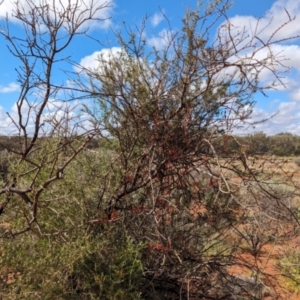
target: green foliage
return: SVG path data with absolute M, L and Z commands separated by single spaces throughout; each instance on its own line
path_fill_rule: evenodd
M 216 149 L 221 156 L 224 152 L 227 154 L 240 153 L 242 146 L 246 147 L 246 153 L 250 155 L 267 155 L 286 156 L 299 155 L 300 151 L 300 137 L 289 133 L 285 133 L 277 134 L 272 136 L 268 136 L 262 132 L 255 132 L 257 133 L 250 134 L 243 136 L 226 136 L 226 134 L 221 138 L 216 139 L 214 142 Z
M 97 152 L 83 151 L 77 158 L 65 171 L 61 180 L 56 181 L 39 196 L 38 207 L 38 231 L 33 224 L 31 230 L 19 236 L 13 235 L 26 226 L 26 215 L 30 215 L 28 208 L 18 197 L 12 195 L 5 209 L 12 213 L 4 215 L 1 221 L 8 222 L 8 229 L 1 229 L 2 238 L 0 242 L 1 254 L 0 262 L 1 270 L 1 287 L 0 298 L 13 299 L 139 299 L 141 292 L 143 268 L 140 258 L 141 251 L 144 247 L 141 243 L 135 242 L 128 236 L 121 222 L 115 227 L 107 222 L 104 211 L 98 208 L 105 204 L 99 202 L 99 195 L 109 182 L 109 193 L 113 193 L 115 182 L 119 180 L 117 170 L 108 176 L 107 173 L 115 154 L 110 142 L 106 142 Z M 51 167 L 46 166 L 41 170 L 23 175 L 28 165 L 27 161 L 23 161 L 18 164 L 9 164 L 10 174 L 17 176 L 19 185 L 26 186 L 35 178 L 36 186 L 51 176 Z M 57 145 L 53 139 L 43 140 L 44 146 L 51 153 L 50 149 L 56 149 Z M 43 151 L 32 154 L 31 161 L 39 161 L 43 156 Z M 96 224 L 88 221 L 92 219 L 97 219 Z
M 122 236 L 112 228 L 106 228 L 103 234 L 98 234 L 96 239 L 91 237 L 82 230 L 73 231 L 71 240 L 68 233 L 63 233 L 55 238 L 35 238 L 30 234 L 26 234 L 12 241 L 1 244 L 1 253 L 0 262 L 1 268 L 0 297 L 6 299 L 51 299 L 139 299 L 142 282 L 143 269 L 140 258 L 140 251 L 144 247 L 140 244 L 136 244 L 122 231 Z
M 120 237 L 120 232 L 110 234 L 105 240 L 105 247 L 102 246 L 102 251 L 97 250 L 82 257 L 76 262 L 71 276 L 73 284 L 76 286 L 77 292 L 81 290 L 83 295 L 85 293 L 90 294 L 94 293 L 96 299 L 139 299 L 140 297 L 143 280 L 143 268 L 141 260 L 140 260 L 142 245 L 135 245 L 128 236 L 124 236 L 124 231 Z
M 300 293 L 300 256 L 299 252 L 295 249 L 291 249 L 291 250 L 284 253 L 280 256 L 279 265 L 280 271 L 284 274 L 282 277 L 283 282 L 285 287 L 287 288 L 292 292 L 297 294 L 298 296 Z

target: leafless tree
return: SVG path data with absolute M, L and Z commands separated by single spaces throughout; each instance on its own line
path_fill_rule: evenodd
M 35 228 L 37 233 L 42 234 L 37 221 L 40 196 L 47 187 L 55 181 L 61 178 L 65 168 L 70 164 L 95 134 L 94 130 L 86 132 L 78 131 L 81 121 L 74 95 L 68 85 L 68 79 L 65 75 L 66 65 L 70 59 L 67 50 L 73 40 L 78 36 L 86 36 L 88 27 L 93 22 L 106 21 L 99 18 L 101 11 L 109 8 L 109 2 L 101 1 L 83 1 L 79 0 L 69 1 L 57 0 L 51 1 L 37 0 L 14 1 L 12 12 L 8 12 L 5 18 L 1 20 L 0 34 L 6 42 L 8 51 L 18 60 L 20 65 L 17 69 L 17 81 L 20 87 L 20 92 L 16 103 L 17 115 L 8 114 L 11 122 L 9 131 L 13 133 L 14 146 L 10 143 L 1 143 L 1 147 L 7 149 L 10 155 L 11 163 L 9 180 L 6 180 L 0 191 L 1 198 L 6 199 L 3 204 L 6 208 L 8 200 L 15 194 L 26 204 L 27 208 L 23 207 L 25 226 L 19 233 Z M 12 21 L 20 26 L 19 35 L 13 35 L 10 27 Z M 60 69 L 64 76 L 62 85 L 57 78 Z M 22 179 L 28 175 L 32 180 L 25 186 Z

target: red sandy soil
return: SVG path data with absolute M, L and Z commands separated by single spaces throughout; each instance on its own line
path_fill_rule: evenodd
M 280 271 L 277 266 L 280 255 L 286 250 L 292 247 L 296 251 L 300 251 L 300 237 L 298 237 L 290 241 L 288 245 L 265 245 L 262 249 L 261 254 L 255 258 L 254 256 L 248 253 L 242 254 L 237 258 L 237 264 L 239 265 L 234 266 L 229 269 L 229 274 L 234 275 L 249 275 L 249 266 L 253 266 L 253 268 L 258 268 L 264 272 L 266 280 L 265 281 L 266 286 L 269 286 L 274 288 L 276 296 L 269 295 L 264 298 L 264 300 L 278 299 L 291 300 L 300 300 L 300 294 L 297 295 L 290 292 L 283 286 L 280 274 Z

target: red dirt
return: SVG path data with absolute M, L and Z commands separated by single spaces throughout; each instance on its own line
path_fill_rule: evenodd
M 291 248 L 291 247 L 295 250 L 300 250 L 300 237 L 294 239 L 287 245 L 265 245 L 262 249 L 261 254 L 255 258 L 252 254 L 248 253 L 241 254 L 237 259 L 237 265 L 230 268 L 229 270 L 229 274 L 234 275 L 250 275 L 249 273 L 256 268 L 260 270 L 264 273 L 266 279 L 264 283 L 268 286 L 274 288 L 277 297 L 268 296 L 264 297 L 264 300 L 278 299 L 291 300 L 300 300 L 300 294 L 297 295 L 290 292 L 285 288 L 283 287 L 280 276 L 280 271 L 277 266 L 280 255 L 284 251 Z

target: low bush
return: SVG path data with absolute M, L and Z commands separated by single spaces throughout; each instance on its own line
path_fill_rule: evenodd
M 279 267 L 282 274 L 284 274 L 282 277 L 284 286 L 290 291 L 297 294 L 298 295 L 300 295 L 300 252 L 294 249 L 291 249 L 291 250 L 284 252 L 281 256 L 279 260 Z

